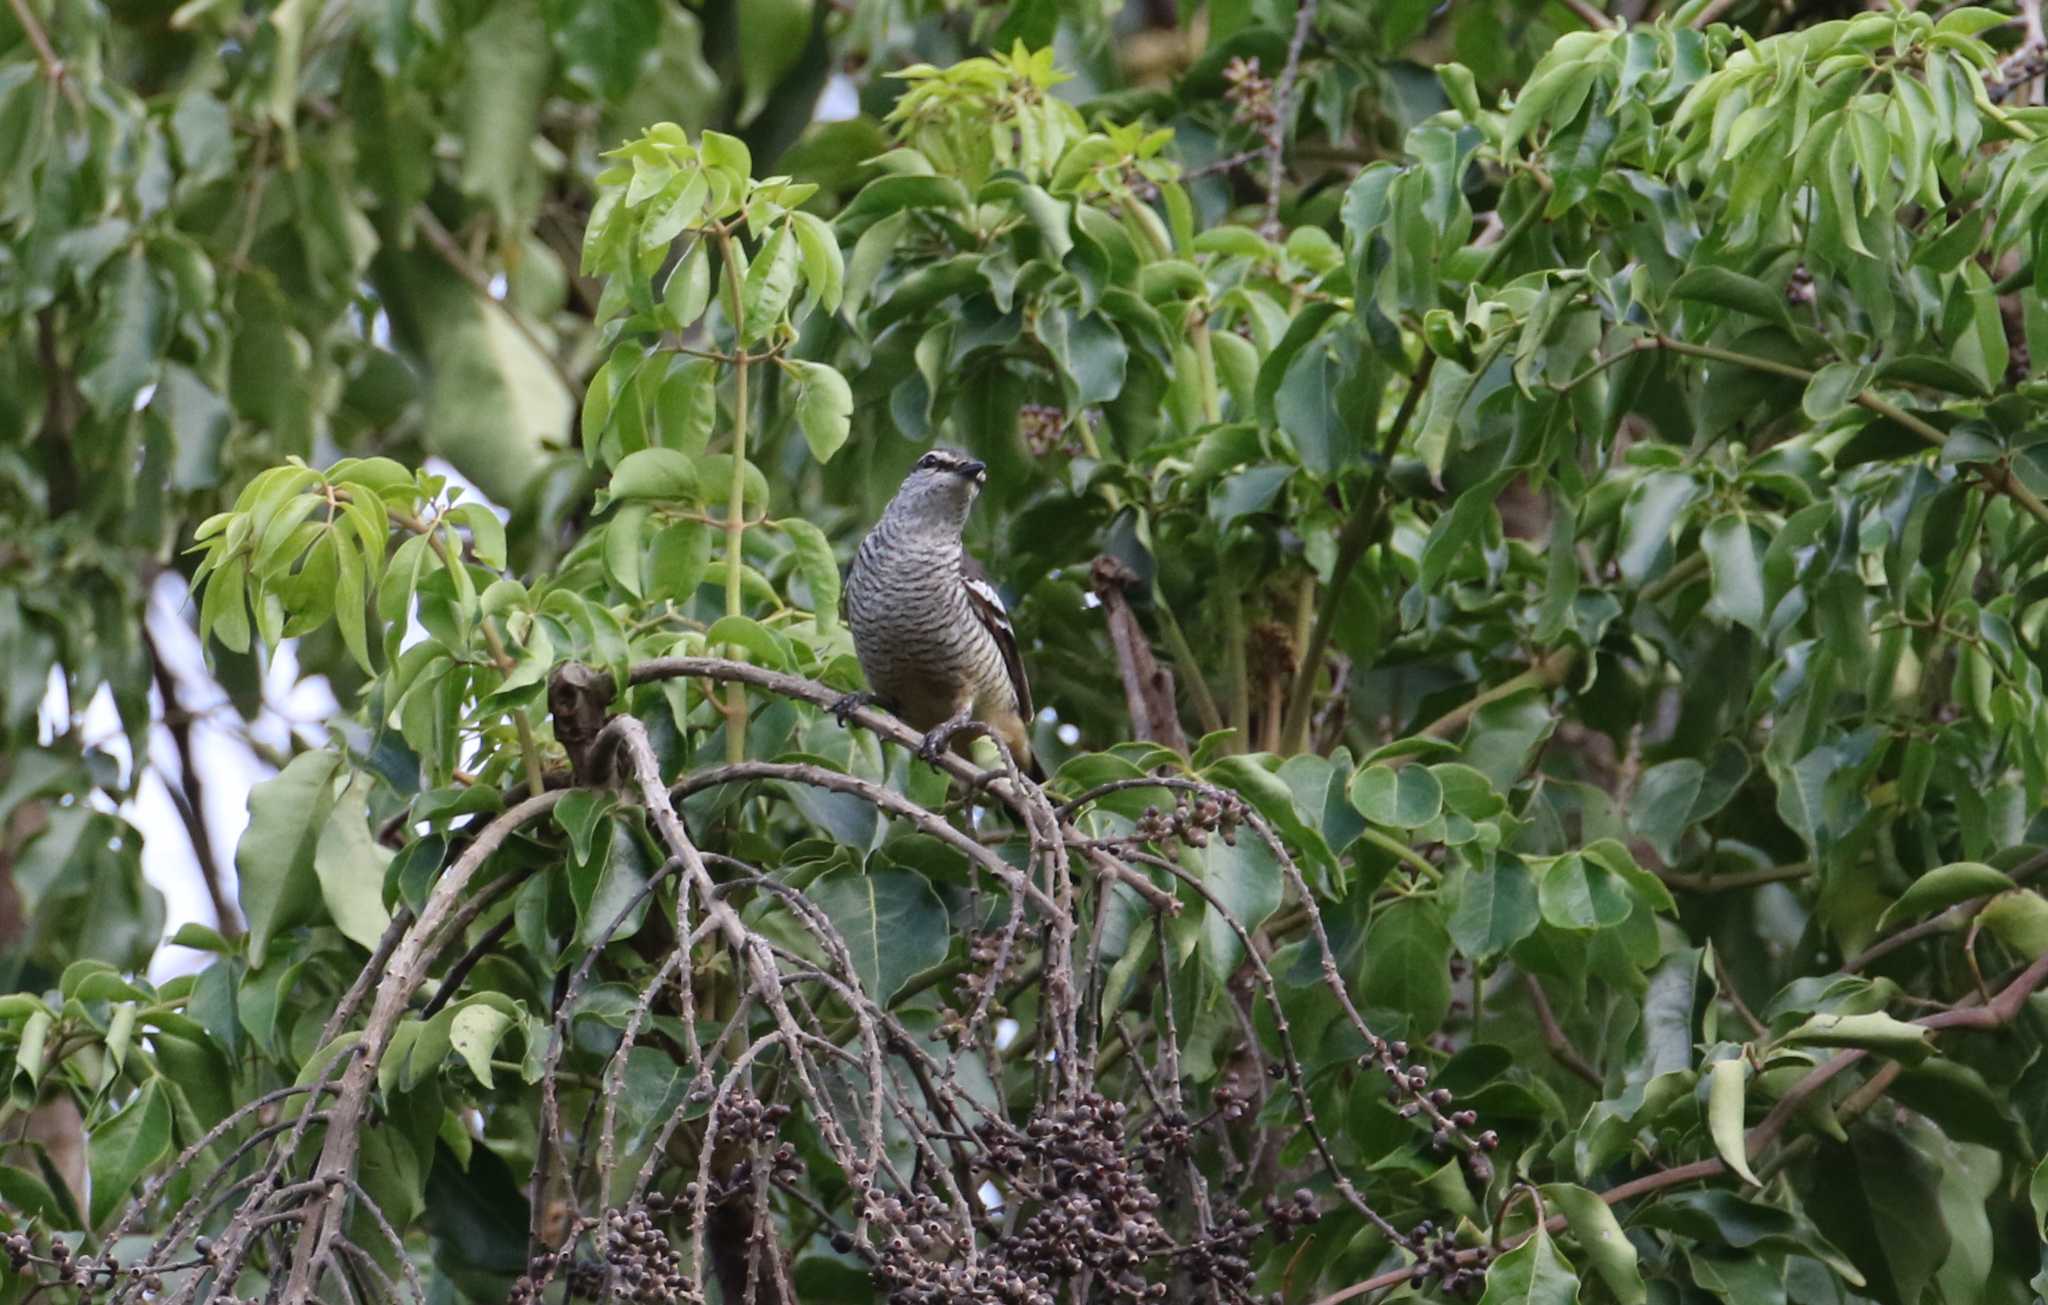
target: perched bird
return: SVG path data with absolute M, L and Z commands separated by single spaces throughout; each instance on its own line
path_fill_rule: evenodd
M 832 709 L 842 722 L 856 706 L 878 701 L 925 735 L 918 755 L 931 762 L 948 743 L 963 757 L 974 734 L 994 733 L 1035 781 L 1044 778 L 1031 753 L 1028 726 L 1033 708 L 1015 634 L 1001 599 L 982 568 L 963 550 L 962 533 L 969 511 L 987 476 L 985 465 L 956 450 L 935 449 L 921 456 L 860 546 L 842 590 L 841 606 L 872 692 L 843 696 Z

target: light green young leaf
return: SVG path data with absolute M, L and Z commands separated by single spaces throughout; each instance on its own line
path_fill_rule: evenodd
M 800 425 L 813 454 L 820 462 L 828 462 L 844 443 L 849 433 L 853 402 L 851 390 L 844 377 L 832 366 L 819 362 L 793 360 L 785 364 L 786 371 L 796 379 L 798 388 L 794 401 Z
M 801 263 L 800 251 L 787 222 L 776 226 L 756 254 L 748 268 L 741 292 L 742 341 L 750 344 L 763 338 L 780 323 L 797 285 Z
M 1563 1211 L 1573 1236 L 1620 1305 L 1645 1305 L 1647 1290 L 1639 1270 L 1637 1250 L 1624 1233 L 1610 1205 L 1596 1193 L 1578 1185 L 1557 1183 L 1544 1185 L 1541 1190 L 1546 1205 Z
M 1923 874 L 1886 910 L 1878 925 L 1878 932 L 1885 933 L 1907 920 L 1974 898 L 2004 892 L 2014 887 L 2013 881 L 2001 871 L 1982 863 L 1965 861 L 1947 864 Z
M 1744 1120 L 1744 1096 L 1749 1066 L 1740 1055 L 1713 1062 L 1709 1072 L 1708 1103 L 1709 1130 L 1718 1152 L 1730 1169 L 1750 1184 L 1756 1185 L 1760 1182 L 1749 1165 L 1746 1152 Z
M 788 536 L 795 550 L 798 571 L 812 595 L 814 616 L 821 631 L 828 633 L 837 628 L 841 582 L 838 564 L 829 542 L 817 526 L 803 518 L 783 518 L 772 523 Z
M 682 453 L 668 448 L 648 448 L 626 455 L 614 471 L 608 490 L 610 500 L 655 500 L 677 502 L 695 502 L 699 493 L 697 474 L 690 459 Z
M 837 312 L 843 297 L 845 274 L 845 264 L 837 237 L 830 225 L 812 213 L 797 210 L 790 215 L 790 225 L 800 248 L 807 291 L 827 314 Z

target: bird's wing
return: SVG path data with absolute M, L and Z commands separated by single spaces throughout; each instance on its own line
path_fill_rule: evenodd
M 855 575 L 860 565 L 861 548 L 857 547 L 854 554 L 841 574 L 841 583 L 838 601 L 838 614 L 842 622 L 851 624 L 850 598 L 853 588 Z
M 1034 714 L 1028 682 L 1021 659 L 1017 638 L 1004 603 L 982 566 L 963 550 L 961 554 L 961 578 L 968 596 L 970 610 L 995 640 L 1002 657 L 1018 706 L 1020 716 L 1028 723 Z

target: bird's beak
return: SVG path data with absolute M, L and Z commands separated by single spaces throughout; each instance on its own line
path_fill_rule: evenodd
M 968 460 L 960 464 L 960 473 L 972 479 L 977 485 L 986 484 L 986 465 L 979 461 Z

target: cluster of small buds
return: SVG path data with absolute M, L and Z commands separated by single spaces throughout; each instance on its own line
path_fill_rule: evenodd
M 991 1170 L 1010 1190 L 1030 1194 L 1036 1206 L 995 1248 L 1000 1261 L 1029 1276 L 1064 1281 L 1086 1272 L 1112 1300 L 1163 1299 L 1164 1284 L 1148 1283 L 1140 1272 L 1147 1262 L 1171 1250 L 1172 1239 L 1157 1217 L 1162 1202 L 1128 1154 L 1123 1134 L 1126 1104 L 1088 1092 L 1072 1104 L 1047 1109 L 1031 1119 L 1021 1135 L 985 1125 L 978 1128 Z
M 720 1107 L 717 1127 L 720 1139 L 737 1144 L 746 1144 L 773 1139 L 778 1135 L 781 1123 L 791 1113 L 791 1107 L 782 1103 L 765 1103 L 755 1096 L 742 1092 L 727 1098 Z
M 830 1244 L 841 1254 L 860 1254 L 869 1262 L 874 1279 L 891 1305 L 974 1305 L 979 1302 L 1001 1302 L 1005 1305 L 1057 1305 L 1054 1284 L 1041 1273 L 1028 1272 L 1006 1261 L 998 1247 L 972 1267 L 951 1259 L 959 1240 L 944 1202 L 928 1190 L 890 1195 L 870 1187 L 864 1199 L 864 1214 L 873 1236 L 862 1244 L 844 1229 L 833 1234 Z
M 1305 1188 L 1298 1188 L 1286 1199 L 1270 1194 L 1264 1200 L 1263 1209 L 1275 1241 L 1283 1244 L 1291 1240 L 1295 1232 L 1318 1221 L 1322 1214 L 1316 1207 L 1312 1193 Z
M 36 1275 L 38 1289 L 70 1289 L 83 1300 L 110 1293 L 124 1277 L 139 1284 L 146 1296 L 161 1292 L 164 1284 L 158 1273 L 147 1265 L 120 1266 L 110 1257 L 103 1259 L 75 1252 L 71 1244 L 51 1238 L 47 1255 L 37 1256 L 34 1239 L 25 1231 L 13 1231 L 0 1241 L 0 1247 L 11 1269 L 19 1276 Z
M 1489 1252 L 1484 1248 L 1461 1253 L 1451 1229 L 1440 1229 L 1427 1220 L 1415 1225 L 1403 1239 L 1405 1247 L 1417 1258 L 1418 1276 L 1424 1280 L 1434 1279 L 1446 1294 L 1456 1297 L 1466 1297 L 1476 1292 L 1484 1283 Z
M 1024 404 L 1018 410 L 1018 431 L 1027 449 L 1036 457 L 1044 457 L 1057 452 L 1070 453 L 1078 451 L 1077 445 L 1068 438 L 1069 423 L 1066 410 L 1060 406 L 1040 404 Z
M 1228 85 L 1224 96 L 1233 106 L 1234 120 L 1263 134 L 1276 129 L 1279 122 L 1279 110 L 1272 80 L 1264 76 L 1258 59 L 1238 57 L 1230 60 L 1222 72 Z
M 1206 846 L 1211 832 L 1219 835 L 1227 845 L 1235 846 L 1237 826 L 1245 820 L 1245 809 L 1236 798 L 1201 795 L 1192 798 L 1182 797 L 1168 813 L 1155 806 L 1148 806 L 1135 823 L 1133 837 L 1141 841 L 1163 844 L 1176 841 L 1195 847 Z
M 1499 1138 L 1491 1129 L 1476 1135 L 1469 1131 L 1479 1122 L 1475 1110 L 1457 1108 L 1453 1093 L 1443 1087 L 1431 1087 L 1429 1068 L 1409 1062 L 1409 1043 L 1373 1036 L 1369 1051 L 1359 1059 L 1361 1067 L 1378 1066 L 1387 1079 L 1386 1098 L 1403 1120 L 1422 1116 L 1432 1125 L 1431 1148 L 1436 1153 L 1458 1152 L 1469 1175 L 1482 1184 L 1491 1180 L 1494 1170 L 1488 1154 L 1498 1148 Z
M 1250 1115 L 1255 1097 L 1253 1091 L 1243 1083 L 1235 1071 L 1225 1071 L 1212 1094 L 1212 1105 L 1216 1117 L 1226 1123 L 1234 1123 Z
M 704 1297 L 676 1256 L 661 1218 L 687 1208 L 694 1191 L 672 1198 L 656 1193 L 624 1207 L 607 1210 L 601 1220 L 579 1219 L 576 1233 L 598 1227 L 594 1256 L 578 1256 L 568 1249 L 538 1252 L 529 1259 L 526 1270 L 512 1285 L 507 1296 L 508 1305 L 535 1305 L 551 1282 L 560 1277 L 567 1299 L 597 1300 L 607 1298 L 657 1305 L 704 1305 Z
M 615 1295 L 651 1305 L 686 1302 L 696 1305 L 701 1299 L 674 1252 L 667 1234 L 646 1204 L 636 1203 L 607 1211 L 599 1249 Z
M 1023 973 L 1027 959 L 1021 933 L 1013 934 L 1005 956 L 1004 931 L 999 929 L 972 932 L 968 937 L 967 956 L 977 977 L 993 977 L 999 959 L 1005 968 L 1000 980 L 1005 983 L 1012 982 Z

